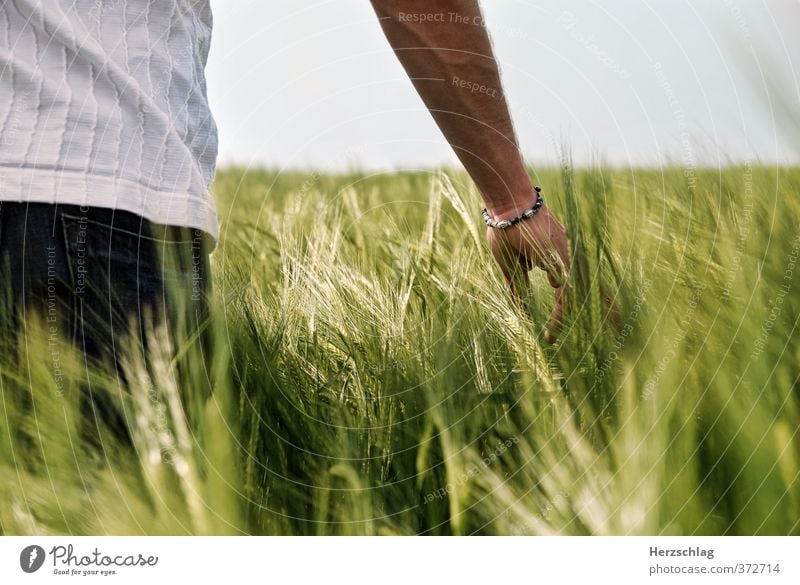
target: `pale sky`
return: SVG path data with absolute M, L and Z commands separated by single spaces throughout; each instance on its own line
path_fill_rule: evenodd
M 577 163 L 589 163 L 598 158 L 615 165 L 658 165 L 671 160 L 686 165 L 718 165 L 753 157 L 765 161 L 800 163 L 800 2 L 794 0 L 613 0 L 601 2 L 583 0 L 484 0 L 483 4 L 523 152 L 532 164 L 556 163 L 560 145 L 568 145 Z M 403 169 L 455 164 L 455 159 L 387 45 L 367 0 L 212 0 L 215 18 L 214 38 L 207 72 L 211 104 L 220 132 L 220 163 L 329 170 L 357 167 L 368 169 Z

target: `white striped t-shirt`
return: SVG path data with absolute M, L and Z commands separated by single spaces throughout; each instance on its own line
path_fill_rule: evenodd
M 213 26 L 209 0 L 0 0 L 0 200 L 59 203 L 115 208 L 136 213 L 153 222 L 199 228 L 218 238 L 218 224 L 215 204 L 209 192 L 217 153 L 217 131 L 208 105 L 204 73 Z

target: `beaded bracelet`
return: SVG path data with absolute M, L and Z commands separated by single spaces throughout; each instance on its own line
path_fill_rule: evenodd
M 537 195 L 537 200 L 533 206 L 514 218 L 505 220 L 496 220 L 490 217 L 487 209 L 485 207 L 482 211 L 483 218 L 487 226 L 491 228 L 503 229 L 507 229 L 524 220 L 533 217 L 540 209 L 544 203 L 544 199 L 540 196 L 541 188 L 537 186 L 534 188 Z

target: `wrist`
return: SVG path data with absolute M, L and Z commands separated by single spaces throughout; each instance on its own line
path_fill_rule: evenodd
M 498 221 L 506 220 L 510 220 L 520 215 L 526 210 L 532 208 L 540 197 L 541 188 L 537 186 L 531 189 L 522 195 L 506 202 L 493 205 L 487 205 L 487 210 L 489 213 L 490 217 Z
M 495 211 L 490 212 L 487 208 L 483 208 L 482 215 L 484 220 L 488 227 L 493 228 L 506 229 L 520 222 L 531 218 L 539 212 L 544 203 L 544 199 L 540 195 L 541 187 L 534 187 L 532 196 L 527 203 L 514 204 L 504 209 L 499 212 Z

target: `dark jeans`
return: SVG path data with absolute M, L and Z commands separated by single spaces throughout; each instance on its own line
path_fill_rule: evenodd
M 207 315 L 210 290 L 209 258 L 210 240 L 201 230 L 155 224 L 129 212 L 99 208 L 32 203 L 0 202 L 0 319 L 5 327 L 3 335 L 25 335 L 25 323 L 19 320 L 38 315 L 50 336 L 77 346 L 87 359 L 114 364 L 120 370 L 120 359 L 134 344 L 146 349 L 145 325 L 155 320 L 175 327 L 181 315 L 184 330 L 201 327 Z
M 41 316 L 57 327 L 65 338 L 70 338 L 91 356 L 98 357 L 115 348 L 117 339 L 128 333 L 131 318 L 142 326 L 148 313 L 164 317 L 171 314 L 169 292 L 176 294 L 190 314 L 199 319 L 205 315 L 207 298 L 210 291 L 209 268 L 209 243 L 203 231 L 173 226 L 156 225 L 130 212 L 100 208 L 83 208 L 75 206 L 0 202 L 0 273 L 10 286 L 12 307 L 44 312 Z

